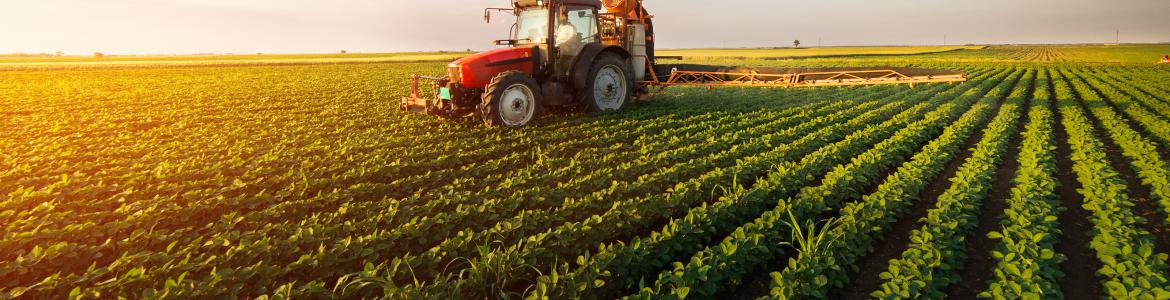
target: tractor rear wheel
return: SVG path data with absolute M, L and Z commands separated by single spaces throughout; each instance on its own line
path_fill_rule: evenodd
M 634 96 L 634 87 L 633 75 L 626 61 L 614 53 L 604 53 L 599 56 L 592 66 L 586 81 L 585 89 L 581 91 L 582 101 L 587 111 L 592 112 L 618 110 L 625 106 Z
M 516 71 L 508 71 L 499 74 L 493 78 L 485 90 L 479 109 L 482 120 L 488 126 L 520 127 L 528 124 L 539 116 L 542 110 L 542 98 L 538 84 L 534 78 L 522 72 Z

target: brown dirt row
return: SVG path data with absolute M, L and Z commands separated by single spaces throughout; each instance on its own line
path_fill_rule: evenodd
M 1068 135 L 1061 121 L 1063 115 L 1053 100 L 1049 107 L 1053 114 L 1054 127 L 1053 131 L 1056 144 L 1055 156 L 1056 160 L 1057 194 L 1061 200 L 1063 209 L 1058 216 L 1062 233 L 1059 241 L 1055 246 L 1056 251 L 1066 256 L 1067 260 L 1061 264 L 1061 271 L 1066 274 L 1061 284 L 1062 295 L 1102 295 L 1100 283 L 1094 275 L 1101 266 L 1092 249 L 1088 247 L 1091 241 L 1089 234 L 1094 228 L 1089 219 L 1090 213 L 1082 208 L 1084 197 L 1077 191 L 1083 187 L 1075 177 L 1071 157 L 1071 147 L 1068 141 Z M 1055 95 L 1054 86 L 1048 85 L 1049 95 Z M 1059 80 L 1054 73 L 1051 80 Z

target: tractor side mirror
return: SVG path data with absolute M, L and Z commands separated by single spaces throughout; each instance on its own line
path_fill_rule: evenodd
M 485 22 L 490 24 L 491 20 L 491 12 L 494 11 L 504 11 L 513 12 L 514 14 L 515 10 L 514 9 L 504 8 L 486 8 L 484 11 L 484 18 Z

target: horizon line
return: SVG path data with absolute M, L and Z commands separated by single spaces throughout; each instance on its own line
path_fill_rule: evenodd
M 801 47 L 797 48 L 789 46 L 752 46 L 730 47 L 696 47 L 660 48 L 655 50 L 708 50 L 712 49 L 719 50 L 752 49 L 806 49 L 829 48 L 899 47 L 955 47 L 978 46 L 1072 46 L 1101 45 L 1105 46 L 1114 45 L 1170 45 L 1170 41 L 1165 42 L 1138 42 L 1124 43 L 1096 42 L 1060 43 L 970 43 L 949 45 L 931 44 L 884 44 L 862 45 L 837 45 Z M 356 54 L 387 54 L 410 53 L 472 53 L 489 50 L 494 48 L 480 49 L 469 48 L 461 50 L 445 50 L 441 49 L 394 51 L 351 51 L 347 49 L 330 52 L 283 52 L 277 51 L 271 52 L 259 51 L 254 53 L 232 52 L 202 52 L 180 53 L 124 53 L 95 51 L 88 54 L 65 52 L 60 57 L 91 57 L 95 54 L 100 53 L 104 56 L 220 56 L 229 55 L 233 56 L 254 55 L 333 55 Z M 57 57 L 56 51 L 51 52 L 14 52 L 0 53 L 0 56 L 11 57 L 18 56 Z

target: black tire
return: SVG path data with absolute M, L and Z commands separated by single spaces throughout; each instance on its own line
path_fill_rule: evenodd
M 607 110 L 619 110 L 634 99 L 634 84 L 633 75 L 626 60 L 615 54 L 611 53 L 602 53 L 597 58 L 592 65 L 589 72 L 584 89 L 580 90 L 578 93 L 583 106 L 587 112 L 597 112 Z M 602 100 L 595 96 L 595 86 L 598 82 L 598 74 L 610 67 L 615 68 L 624 76 L 624 91 L 620 91 L 621 87 L 616 85 L 608 85 L 604 88 L 616 94 L 620 100 L 612 102 L 602 102 Z
M 486 88 L 479 106 L 480 115 L 486 126 L 521 127 L 526 125 L 537 119 L 543 111 L 543 98 L 537 81 L 529 75 L 519 71 L 506 71 L 495 76 L 490 82 Z M 505 99 L 505 93 L 512 87 L 521 88 L 526 88 L 529 93 L 525 93 L 521 90 L 517 90 L 528 99 L 515 98 L 516 94 L 511 94 L 512 98 Z M 526 111 L 531 104 L 531 113 Z

